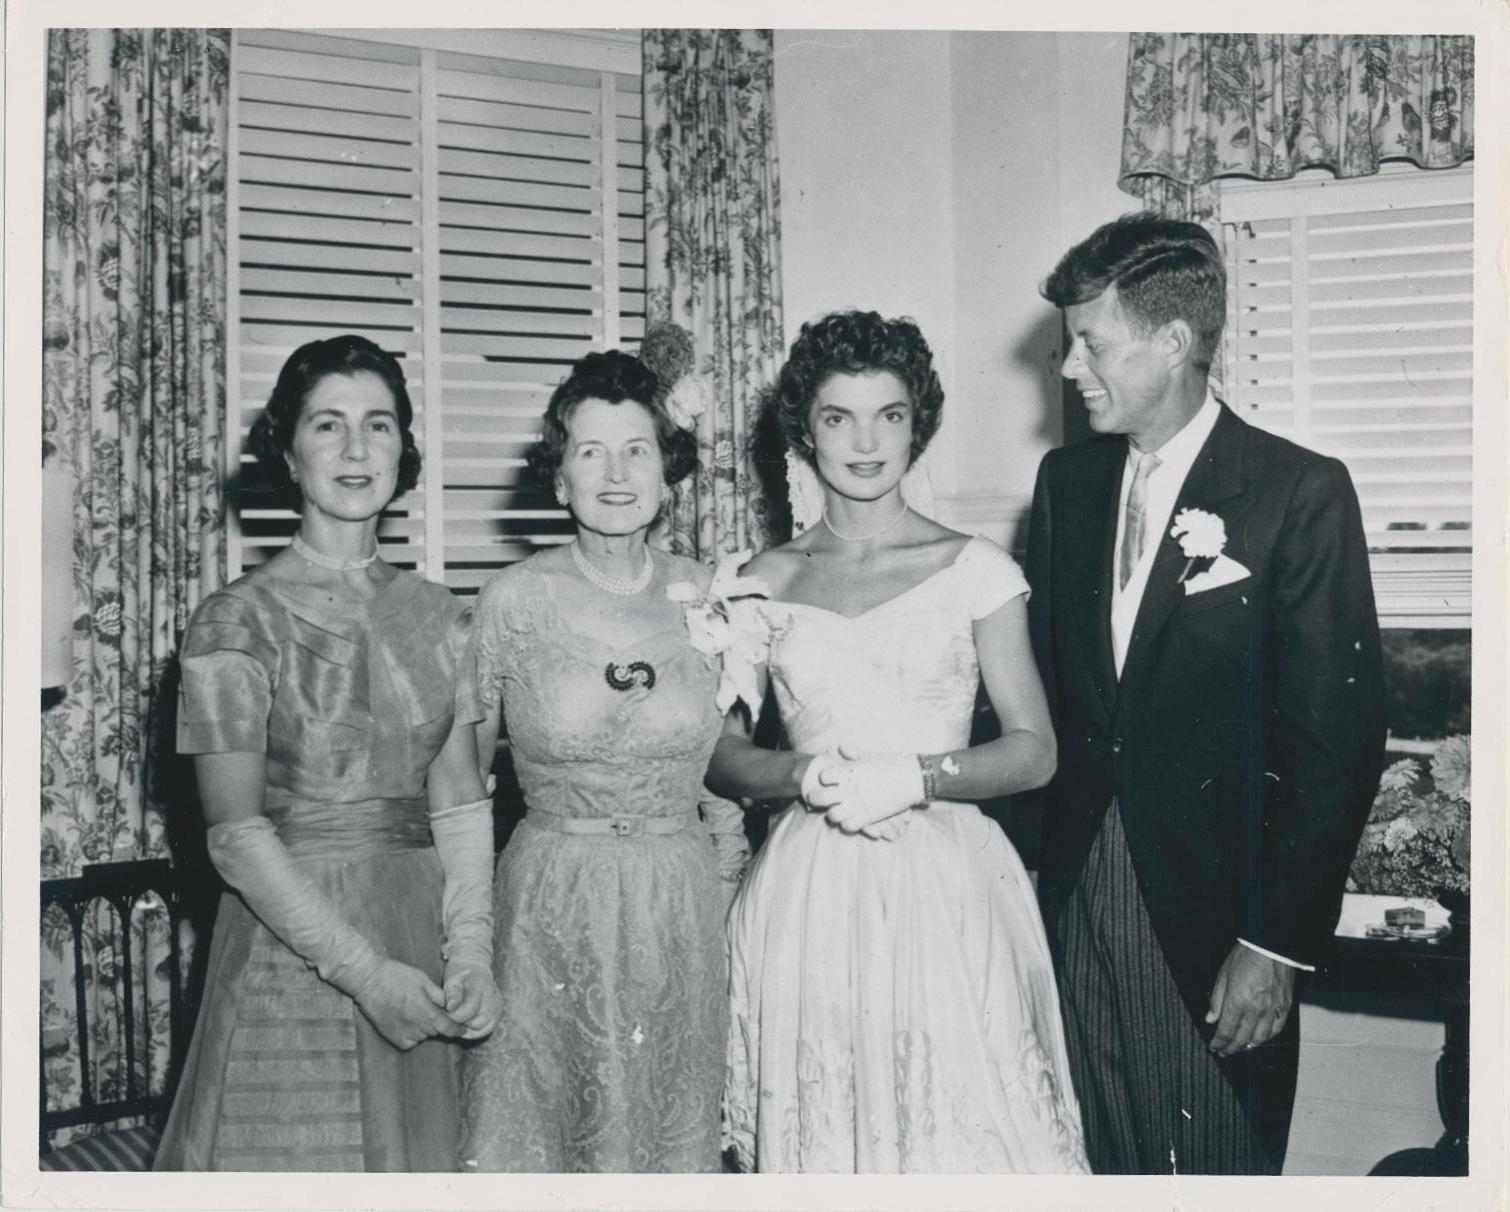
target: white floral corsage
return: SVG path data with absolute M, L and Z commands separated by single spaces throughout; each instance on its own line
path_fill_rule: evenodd
M 1184 583 L 1198 559 L 1216 559 L 1222 555 L 1226 542 L 1225 524 L 1219 516 L 1200 509 L 1187 508 L 1179 512 L 1175 517 L 1170 535 L 1179 540 L 1183 553 L 1187 558 L 1187 563 L 1179 578 L 1179 583 Z
M 691 429 L 708 408 L 711 392 L 704 376 L 693 374 L 686 374 L 676 382 L 667 395 L 666 400 L 667 411 L 679 428 Z
M 758 709 L 760 695 L 754 668 L 764 660 L 765 638 L 758 626 L 737 620 L 730 603 L 737 598 L 770 596 L 767 586 L 758 578 L 741 577 L 737 570 L 752 557 L 749 550 L 727 556 L 718 563 L 709 588 L 704 592 L 691 582 L 678 582 L 667 586 L 667 598 L 683 604 L 691 646 L 711 662 L 721 658 L 721 676 L 715 700 L 718 711 L 727 712 L 736 700 L 743 699 L 753 712 Z

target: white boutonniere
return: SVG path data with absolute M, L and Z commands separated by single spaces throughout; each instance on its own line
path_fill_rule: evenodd
M 736 700 L 743 699 L 753 712 L 758 709 L 759 692 L 754 667 L 764 661 L 765 638 L 755 620 L 743 621 L 731 606 L 735 599 L 770 596 L 767 586 L 758 578 L 741 577 L 737 570 L 752 557 L 748 550 L 721 559 L 706 592 L 691 582 L 678 582 L 667 586 L 666 594 L 673 601 L 683 603 L 690 644 L 710 662 L 721 660 L 722 670 L 715 701 L 719 712 L 727 712 Z
M 1224 554 L 1227 537 L 1223 520 L 1215 514 L 1199 509 L 1183 509 L 1175 517 L 1170 535 L 1178 539 L 1187 561 L 1178 580 L 1185 588 L 1187 595 L 1236 582 L 1252 574 L 1247 568 Z M 1197 560 L 1211 560 L 1212 564 L 1194 577 L 1190 574 Z
M 1182 584 L 1189 575 L 1197 559 L 1214 559 L 1222 554 L 1226 541 L 1225 525 L 1220 517 L 1204 510 L 1187 508 L 1176 514 L 1171 531 L 1172 537 L 1177 538 L 1188 561 L 1178 580 Z

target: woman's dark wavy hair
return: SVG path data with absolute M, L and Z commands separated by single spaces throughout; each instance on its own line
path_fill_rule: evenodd
M 886 319 L 875 312 L 852 310 L 832 313 L 803 325 L 778 376 L 771 403 L 788 446 L 811 465 L 815 460 L 809 425 L 810 412 L 821 387 L 835 374 L 864 374 L 889 370 L 906 386 L 912 407 L 912 437 L 909 464 L 920 456 L 938 430 L 945 396 L 933 366 L 931 350 L 917 325 L 908 318 Z
M 1213 237 L 1197 223 L 1165 218 L 1149 212 L 1131 212 L 1105 224 L 1065 253 L 1039 291 L 1045 299 L 1062 308 L 1089 302 L 1115 286 L 1118 303 L 1136 331 L 1145 336 L 1175 319 L 1185 320 L 1196 336 L 1194 367 L 1208 371 L 1218 347 L 1226 315 L 1226 277 L 1222 257 Z
M 599 399 L 615 405 L 630 399 L 644 408 L 653 420 L 663 463 L 663 474 L 666 485 L 675 485 L 697 467 L 698 444 L 694 434 L 676 424 L 657 397 L 658 380 L 654 373 L 632 355 L 616 350 L 589 353 L 575 363 L 570 373 L 554 390 L 545 413 L 543 436 L 528 452 L 529 469 L 542 490 L 552 491 L 570 439 L 568 424 L 577 406 L 586 399 Z
M 318 384 L 331 375 L 352 376 L 361 372 L 371 372 L 384 382 L 393 397 L 402 439 L 395 497 L 416 486 L 420 472 L 421 456 L 412 433 L 413 409 L 401 367 L 394 357 L 366 338 L 350 334 L 309 342 L 295 350 L 283 364 L 268 402 L 252 426 L 248 443 L 273 488 L 292 491 L 293 484 L 285 457 L 291 450 L 295 429 L 305 401 Z

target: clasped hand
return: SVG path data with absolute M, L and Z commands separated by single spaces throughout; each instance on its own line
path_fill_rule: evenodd
M 824 812 L 828 821 L 845 832 L 857 832 L 879 840 L 896 840 L 912 821 L 908 810 L 923 800 L 922 773 L 915 755 L 858 756 L 841 746 L 837 755 L 824 754 L 816 756 L 805 771 L 801 786 L 801 797 L 809 809 Z
M 468 988 L 476 988 L 475 976 L 481 976 L 492 989 L 492 1021 L 486 1024 L 487 1029 L 476 1033 L 473 1024 L 485 1008 L 487 993 L 478 992 L 464 1000 L 457 994 L 457 1015 L 448 1012 L 448 990 L 438 985 L 419 969 L 396 960 L 383 959 L 356 999 L 359 1008 L 383 1037 L 400 1050 L 411 1049 L 425 1039 L 437 1036 L 466 1039 L 479 1038 L 491 1030 L 498 1013 L 498 994 L 488 974 L 468 970 Z M 479 1007 L 464 1018 L 460 1010 L 475 1003 Z
M 484 1038 L 494 1030 L 501 1013 L 501 995 L 490 971 L 473 965 L 447 965 L 444 988 L 444 1008 L 451 1019 L 462 1027 L 460 1038 L 469 1041 Z

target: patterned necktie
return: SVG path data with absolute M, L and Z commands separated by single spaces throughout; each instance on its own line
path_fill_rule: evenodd
M 1144 548 L 1146 536 L 1147 481 L 1150 475 L 1161 463 L 1155 454 L 1149 453 L 1138 456 L 1125 509 L 1122 546 L 1119 561 L 1119 589 L 1125 589 Z

